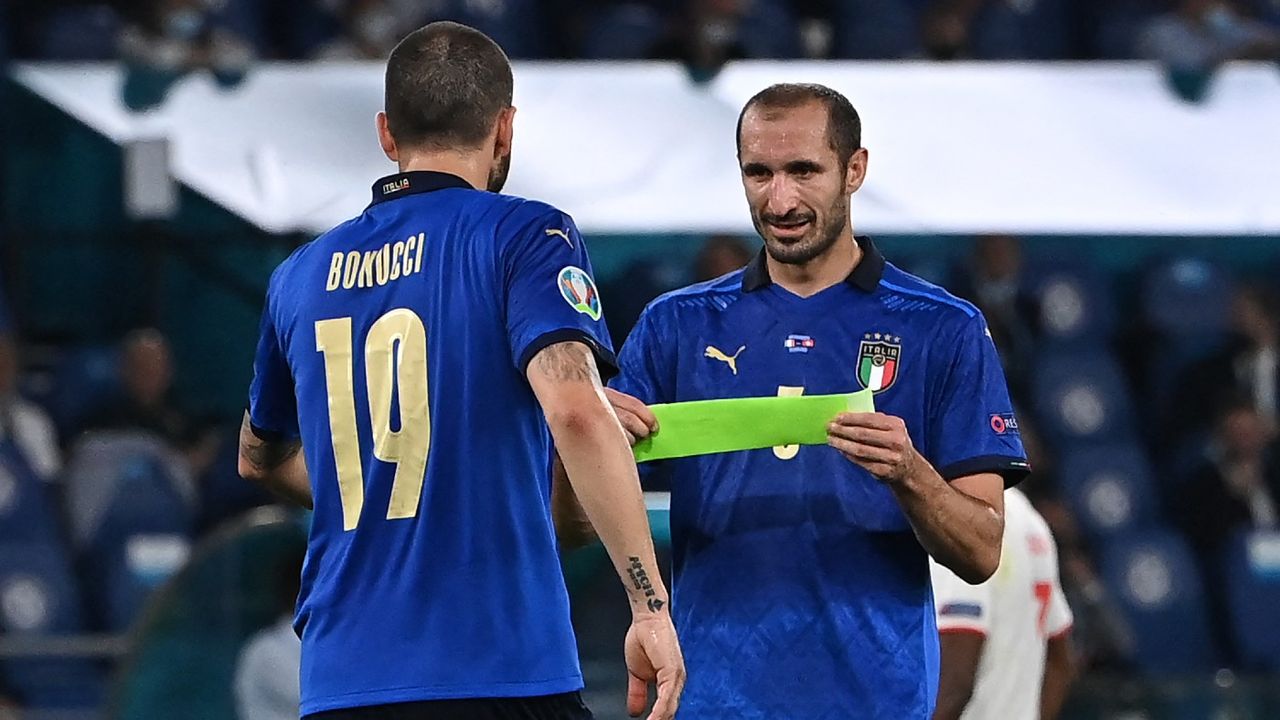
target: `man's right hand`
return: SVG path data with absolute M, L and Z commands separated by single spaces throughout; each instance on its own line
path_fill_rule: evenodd
M 675 715 L 686 679 L 684 662 L 670 614 L 666 609 L 657 612 L 636 614 L 625 638 L 625 659 L 629 674 L 627 700 L 628 714 L 637 718 L 643 711 L 648 699 L 648 685 L 657 685 L 657 698 L 647 720 L 672 720 Z
M 650 409 L 640 400 L 632 396 L 610 388 L 605 388 L 605 393 L 625 431 L 631 446 L 635 446 L 639 441 L 658 431 L 658 422 L 656 417 Z

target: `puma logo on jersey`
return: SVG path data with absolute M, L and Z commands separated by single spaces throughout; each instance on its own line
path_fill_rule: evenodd
M 737 359 L 741 353 L 745 350 L 745 346 L 741 346 L 731 357 L 719 349 L 713 346 L 708 346 L 704 352 L 704 357 L 720 361 L 727 364 L 735 376 L 739 373 L 736 364 Z
M 571 239 L 564 230 L 556 229 L 546 229 L 545 234 L 549 237 L 559 236 L 564 239 L 571 249 L 573 248 L 573 243 Z

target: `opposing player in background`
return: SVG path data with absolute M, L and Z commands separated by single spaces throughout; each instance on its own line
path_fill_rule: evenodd
M 977 586 L 968 584 L 942 565 L 930 561 L 941 650 L 941 670 L 935 720 L 1005 720 L 1009 718 L 1036 718 L 1052 720 L 1058 715 L 1073 678 L 1075 666 L 1070 639 L 1073 618 L 1060 585 L 1056 545 L 1045 521 L 1021 492 L 1013 488 L 1005 492 L 1005 527 L 1001 563 L 995 575 Z
M 645 680 L 659 684 L 652 718 L 672 718 L 683 681 L 683 665 L 654 553 L 634 463 L 600 379 L 615 363 L 583 241 L 570 217 L 548 205 L 498 194 L 506 179 L 513 141 L 512 71 L 501 48 L 475 29 L 439 22 L 408 35 L 392 52 L 386 68 L 386 111 L 377 115 L 380 144 L 401 171 L 374 184 L 372 203 L 362 214 L 296 251 L 271 277 L 240 450 L 241 473 L 314 510 L 295 625 L 302 639 L 301 714 L 328 719 L 589 719 L 579 694 L 582 681 L 550 510 L 552 439 L 576 493 L 625 580 L 634 614 L 626 645 L 632 714 L 643 711 Z
M 828 427 L 830 447 L 788 446 L 675 460 L 653 471 L 670 474 L 674 614 L 691 673 L 681 715 L 696 720 L 928 719 L 933 711 L 939 655 L 930 593 L 928 556 L 932 554 L 971 582 L 986 580 L 999 561 L 1004 486 L 1023 477 L 1028 466 L 1017 434 L 993 431 L 993 420 L 1013 419 L 1003 374 L 983 318 L 973 306 L 889 264 L 869 237 L 855 237 L 850 218 L 850 199 L 866 178 L 868 153 L 861 145 L 860 118 L 845 96 L 820 85 L 777 85 L 756 94 L 745 106 L 739 121 L 739 161 L 746 198 L 765 249 L 744 269 L 661 297 L 646 309 L 623 349 L 611 398 L 633 438 L 661 431 L 646 405 L 688 400 L 873 391 L 878 413 L 843 413 Z

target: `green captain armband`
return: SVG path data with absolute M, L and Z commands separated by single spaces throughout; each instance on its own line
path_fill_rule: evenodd
M 875 412 L 872 391 L 864 390 L 855 393 L 811 396 L 737 398 L 652 405 L 651 409 L 658 419 L 659 431 L 638 443 L 633 450 L 638 462 L 792 445 L 826 445 L 828 423 L 842 412 Z

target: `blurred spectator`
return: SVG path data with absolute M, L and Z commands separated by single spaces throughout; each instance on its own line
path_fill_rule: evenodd
M 11 440 L 31 470 L 46 481 L 53 480 L 61 468 L 61 457 L 54 425 L 42 408 L 22 398 L 18 390 L 20 359 L 17 343 L 11 334 L 0 332 L 0 442 Z
M 751 251 L 741 238 L 731 235 L 713 235 L 707 239 L 695 259 L 693 282 L 702 282 L 715 279 L 742 268 L 749 263 L 753 256 Z
M 1021 240 L 1015 236 L 994 234 L 980 236 L 975 240 L 970 258 L 961 275 L 953 284 L 956 293 L 974 303 L 984 313 L 992 338 L 1002 357 L 1009 382 L 1016 396 L 1025 390 L 1027 374 L 1034 350 L 1035 332 L 1033 319 L 1036 315 L 1033 301 L 1025 295 L 1024 263 Z
M 1243 16 L 1232 3 L 1221 0 L 1183 0 L 1175 10 L 1152 18 L 1142 30 L 1138 39 L 1137 53 L 1140 57 L 1159 60 L 1179 70 L 1206 71 L 1228 60 L 1280 58 L 1280 34 L 1262 24 Z
M 929 57 L 939 60 L 951 60 L 970 56 L 972 33 L 976 18 L 987 4 L 987 0 L 935 0 L 927 6 L 922 18 L 922 42 L 925 50 Z
M 384 59 L 404 36 L 421 26 L 428 15 L 428 10 L 441 4 L 414 0 L 328 0 L 324 3 L 340 21 L 342 32 L 341 36 L 322 46 L 313 56 L 318 59 L 335 60 L 366 59 Z
M 956 59 L 967 55 L 971 25 L 985 0 L 939 0 L 930 4 L 923 16 L 922 43 L 929 57 L 940 60 Z
M 1187 368 L 1177 385 L 1180 389 L 1180 400 L 1169 414 L 1164 436 L 1169 443 L 1183 443 L 1203 432 L 1223 396 L 1238 396 L 1249 402 L 1271 429 L 1280 428 L 1280 304 L 1274 292 L 1267 288 L 1255 286 L 1238 290 L 1231 304 L 1231 334 L 1224 349 Z
M 737 32 L 745 10 L 743 0 L 691 0 L 687 5 L 687 16 L 672 19 L 668 35 L 651 51 L 650 56 L 655 59 L 679 60 L 687 64 L 696 76 L 711 76 L 728 61 L 748 57 Z
M 669 258 L 643 257 L 628 264 L 618 275 L 601 284 L 602 299 L 610 332 L 616 346 L 620 347 L 644 309 L 650 302 L 660 295 L 690 282 L 690 274 L 694 283 L 711 280 L 744 267 L 751 259 L 753 253 L 740 237 L 729 235 L 713 235 L 706 240 L 694 259 L 692 269 L 669 261 Z
M 787 7 L 772 0 L 691 0 L 668 18 L 667 32 L 647 54 L 652 59 L 678 60 L 685 63 L 696 80 L 710 79 L 727 61 L 746 58 L 797 57 L 800 51 L 799 37 Z
M 173 83 L 189 72 L 209 70 L 220 84 L 231 87 L 242 80 L 254 56 L 251 45 L 219 22 L 213 12 L 214 0 L 153 0 L 147 3 L 124 3 L 123 7 L 131 10 L 130 21 L 120 36 L 120 49 L 129 70 L 123 91 L 126 104 L 137 112 L 161 105 Z
M 88 429 L 142 430 L 153 433 L 184 452 L 193 472 L 198 475 L 208 468 L 216 452 L 216 437 L 197 425 L 172 399 L 172 386 L 174 371 L 169 343 L 163 334 L 153 328 L 131 332 L 122 343 L 120 370 L 123 395 L 112 399 L 90 416 Z
M 300 696 L 300 665 L 301 643 L 292 626 L 293 613 L 298 594 L 302 557 L 290 557 L 283 562 L 275 576 L 281 580 L 275 596 L 278 614 L 276 621 L 270 626 L 261 630 L 248 640 L 240 654 L 235 673 L 234 690 L 239 720 L 296 720 L 299 714 Z
M 589 58 L 662 58 L 686 61 L 699 79 L 712 76 L 726 61 L 738 58 L 781 58 L 832 54 L 841 58 L 890 59 L 916 58 L 1047 59 L 1081 57 L 1126 58 L 1133 50 L 1183 66 L 1206 68 L 1230 58 L 1277 57 L 1276 28 L 1280 27 L 1280 3 L 1275 0 L 1186 0 L 1172 11 L 1151 19 L 1165 3 L 1161 0 L 624 0 L 589 2 L 585 0 L 108 0 L 61 3 L 7 1 L 5 7 L 21 56 L 68 59 L 105 59 L 119 46 L 134 66 L 151 68 L 150 87 L 138 88 L 138 76 L 131 76 L 135 107 L 148 107 L 161 101 L 168 81 L 195 69 L 211 69 L 220 80 L 234 83 L 255 53 L 274 58 L 360 59 L 385 57 L 398 38 L 431 19 L 454 19 L 481 27 L 517 57 L 540 57 L 578 44 Z
M 1270 446 L 1274 435 L 1248 398 L 1234 398 L 1226 403 L 1217 418 L 1213 439 L 1208 449 L 1206 459 L 1186 486 L 1178 492 L 1173 508 L 1176 520 L 1207 567 L 1214 566 L 1225 542 L 1237 531 L 1244 529 L 1280 529 L 1280 475 L 1276 466 L 1275 448 Z
M 1262 417 L 1274 430 L 1280 420 L 1280 325 L 1280 308 L 1274 293 L 1260 286 L 1239 290 L 1232 306 L 1232 322 L 1235 338 L 1228 350 L 1225 358 L 1235 377 L 1237 389 L 1245 394 Z
M 1074 54 L 1075 4 L 1061 0 L 933 0 L 924 12 L 922 20 L 922 40 L 925 50 L 930 57 L 943 60 L 962 58 L 995 59 L 1058 59 L 1070 57 Z
M 963 281 L 973 302 L 984 312 L 992 323 L 993 334 L 999 329 L 998 337 L 1004 337 L 1026 323 L 1020 319 L 1019 292 L 1022 284 L 1023 258 L 1021 242 L 1018 238 L 1008 235 L 982 235 L 975 240 L 967 269 L 970 274 Z
M 1277 452 L 1266 424 L 1247 398 L 1237 397 L 1227 402 L 1217 419 L 1214 435 L 1205 460 L 1173 502 L 1174 518 L 1191 544 L 1204 578 L 1211 629 L 1229 664 L 1239 660 L 1230 626 L 1221 555 L 1231 537 L 1240 530 L 1275 530 L 1280 528 L 1280 470 L 1277 466 Z

